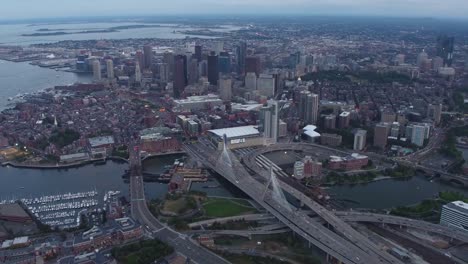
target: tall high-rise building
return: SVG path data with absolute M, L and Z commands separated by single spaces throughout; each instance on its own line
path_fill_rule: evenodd
M 356 131 L 354 135 L 354 142 L 353 149 L 356 150 L 360 151 L 364 149 L 366 145 L 366 141 L 367 131 L 362 129 L 360 129 Z
M 299 117 L 307 124 L 317 124 L 319 105 L 319 96 L 316 94 L 311 93 L 308 91 L 303 91 L 300 93 L 299 102 Z
M 425 64 L 426 65 L 428 58 L 428 54 L 423 50 L 422 52 L 418 54 L 416 63 L 417 65 L 420 69 L 424 69 Z
M 101 79 L 101 66 L 100 61 L 96 59 L 97 60 L 94 60 L 92 64 L 93 72 L 93 79 L 96 81 L 100 81 Z
M 174 65 L 173 88 L 174 98 L 179 99 L 184 89 L 187 84 L 187 70 L 186 63 L 187 65 L 187 60 L 185 55 L 176 55 L 174 59 Z
M 172 80 L 173 78 L 175 66 L 175 57 L 173 53 L 171 52 L 165 52 L 163 55 L 163 63 L 166 63 L 169 67 L 169 75 Z
M 305 116 L 305 120 L 306 120 L 308 124 L 315 124 L 317 123 L 319 107 L 319 96 L 316 94 L 309 94 L 307 97 L 307 111 Z
M 195 49 L 194 58 L 197 59 L 197 60 L 199 63 L 202 59 L 202 46 L 200 45 L 195 45 Z
M 442 104 L 429 104 L 428 107 L 427 116 L 433 119 L 435 124 L 435 125 L 439 125 L 441 121 L 442 108 Z
M 332 114 L 331 114 L 323 117 L 323 124 L 325 129 L 335 129 L 336 127 L 336 115 Z
M 216 41 L 214 44 L 213 50 L 219 55 L 220 53 L 224 51 L 224 42 L 222 41 Z
M 208 80 L 211 85 L 217 85 L 219 77 L 218 57 L 213 51 L 208 57 Z
M 454 43 L 454 37 L 449 37 L 445 35 L 442 35 L 437 38 L 436 52 L 437 56 L 441 57 L 444 61 L 444 65 L 448 66 L 449 67 L 451 66 L 453 61 Z
M 259 94 L 264 96 L 271 97 L 275 95 L 275 79 L 272 75 L 266 74 L 260 74 L 260 75 L 257 80 L 257 89 L 259 92 Z
M 263 133 L 265 138 L 272 143 L 276 143 L 278 138 L 279 113 L 279 109 L 278 102 L 273 100 L 269 100 L 267 105 L 262 107 L 260 111 L 260 129 Z
M 224 101 L 230 101 L 232 97 L 232 81 L 230 77 L 228 76 L 224 76 L 224 75 L 219 79 L 218 84 L 219 82 L 219 88 L 220 98 Z
M 198 82 L 199 78 L 199 73 L 198 60 L 195 58 L 191 58 L 188 65 L 188 84 L 191 85 L 192 85 Z
M 387 123 L 380 123 L 376 125 L 374 129 L 374 146 L 379 147 L 383 149 L 385 149 L 385 148 L 387 144 L 388 136 L 390 128 L 389 124 Z
M 336 127 L 336 115 L 332 114 L 331 114 L 323 117 L 323 127 L 325 127 L 325 129 L 335 129 Z
M 106 67 L 107 75 L 107 79 L 111 80 L 114 79 L 114 67 L 112 59 L 108 59 L 107 61 L 106 59 Z
M 135 82 L 138 84 L 140 84 L 142 79 L 142 76 L 140 66 L 137 62 L 135 68 Z
M 140 67 L 140 69 L 144 68 L 145 66 L 145 57 L 144 53 L 140 50 L 138 50 L 135 55 L 136 60 Z
M 421 125 L 413 125 L 411 139 L 411 143 L 412 143 L 420 147 L 424 145 L 425 135 L 426 127 Z
M 169 82 L 170 78 L 170 69 L 168 64 L 166 63 L 160 63 L 158 66 L 159 75 L 160 81 L 165 82 Z
M 259 76 L 261 72 L 261 62 L 259 57 L 255 57 L 251 56 L 252 57 L 246 57 L 245 62 L 245 72 L 255 72 L 257 76 Z
M 150 69 L 152 64 L 153 56 L 153 49 L 151 45 L 145 45 L 143 50 L 144 52 L 144 69 Z
M 351 115 L 351 114 L 352 113 L 344 111 L 346 112 L 342 112 L 339 116 L 339 119 L 338 124 L 339 128 L 348 128 L 350 123 Z
M 257 77 L 255 73 L 253 72 L 247 72 L 247 74 L 245 76 L 245 88 L 251 91 L 256 90 L 257 88 Z
M 246 63 L 247 49 L 247 43 L 245 42 L 240 42 L 236 49 L 236 56 L 237 66 L 237 70 L 239 74 L 244 74 L 247 72 L 245 68 Z
M 437 56 L 433 58 L 432 63 L 432 68 L 434 71 L 438 71 L 440 69 L 438 68 L 444 67 L 444 62 L 443 58 L 442 58 L 438 56 Z
M 231 73 L 231 60 L 229 56 L 229 53 L 225 52 L 220 52 L 220 54 L 218 58 L 219 70 L 220 73 L 227 74 Z

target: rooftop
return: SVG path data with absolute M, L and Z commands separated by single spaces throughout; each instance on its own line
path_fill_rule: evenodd
M 314 130 L 318 128 L 317 127 L 313 125 L 308 125 L 303 128 L 304 133 L 303 131 L 303 133 L 308 136 L 313 138 L 314 137 L 320 137 L 320 134 Z
M 29 216 L 26 212 L 19 204 L 15 203 L 11 204 L 6 204 L 0 205 L 0 216 L 19 217 L 29 218 Z
M 175 103 L 177 104 L 190 103 L 196 102 L 213 101 L 222 101 L 219 97 L 218 95 L 210 94 L 206 95 L 198 96 L 190 96 L 185 99 L 174 100 Z
M 468 203 L 466 203 L 462 201 L 456 201 L 449 203 L 444 206 L 450 209 L 456 210 L 466 215 L 468 215 Z
M 230 138 L 234 138 L 246 136 L 255 136 L 260 134 L 260 133 L 257 126 L 240 126 L 242 127 L 223 128 L 221 129 L 209 130 L 209 132 L 214 134 L 220 137 L 224 137 L 224 133 L 228 139 Z
M 92 148 L 96 147 L 104 145 L 113 144 L 114 144 L 114 138 L 111 136 L 103 136 L 99 137 L 89 138 L 89 142 Z

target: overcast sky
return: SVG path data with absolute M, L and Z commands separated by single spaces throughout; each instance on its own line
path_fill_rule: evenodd
M 0 0 L 0 19 L 53 18 L 57 17 L 133 15 L 182 14 L 288 14 L 300 13 L 305 14 L 329 14 L 364 15 L 407 16 L 457 18 L 467 17 L 468 9 L 468 0 Z

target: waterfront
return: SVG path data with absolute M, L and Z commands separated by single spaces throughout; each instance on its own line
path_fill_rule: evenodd
M 345 201 L 345 205 L 349 207 L 356 208 L 383 209 L 389 209 L 393 207 L 413 205 L 418 203 L 426 199 L 431 199 L 438 195 L 439 192 L 446 191 L 462 192 L 465 196 L 468 196 L 468 190 L 456 187 L 446 183 L 440 182 L 436 180 L 431 182 L 423 176 L 416 176 L 411 178 L 399 179 L 392 179 L 373 182 L 368 184 L 346 185 L 339 185 L 328 188 L 326 191 L 331 195 L 332 199 L 336 199 L 341 201 Z
M 174 24 L 150 24 L 130 22 L 117 22 L 115 23 L 76 23 L 54 24 L 40 24 L 36 25 L 20 24 L 16 24 L 0 25 L 0 44 L 9 45 L 26 45 L 57 42 L 64 40 L 83 40 L 106 39 L 152 38 L 171 39 L 182 39 L 188 36 L 202 38 L 211 38 L 213 37 L 199 35 L 195 36 L 185 34 L 177 33 L 177 31 L 190 30 L 194 30 L 201 29 L 196 27 L 182 26 Z M 24 34 L 45 33 L 40 29 L 47 29 L 47 32 L 65 32 L 70 34 L 65 35 L 21 36 Z M 217 32 L 226 32 L 239 29 L 240 27 L 225 25 L 220 28 L 208 28 L 212 31 Z M 76 34 L 76 32 L 83 31 L 92 31 L 107 30 L 114 27 L 128 27 L 130 28 L 109 32 L 89 33 Z M 158 27 L 145 27 L 137 28 L 138 25 L 155 25 Z
M 14 106 L 12 101 L 8 101 L 8 98 L 13 97 L 19 94 L 38 92 L 38 91 L 60 85 L 66 85 L 78 82 L 85 83 L 89 83 L 92 79 L 92 75 L 79 75 L 74 73 L 58 71 L 31 65 L 27 62 L 18 62 L 18 63 L 0 60 L 0 110 Z
M 31 169 L 26 169 L 9 167 L 0 167 L 0 200 L 6 200 L 26 198 L 33 198 L 45 195 L 61 194 L 71 192 L 84 192 L 94 190 L 98 191 L 102 197 L 106 191 L 121 191 L 122 195 L 128 196 L 128 184 L 124 182 L 122 176 L 128 168 L 128 163 L 109 161 L 104 165 L 95 166 L 93 165 L 87 165 L 75 168 L 51 170 Z M 182 157 L 181 155 L 172 155 L 152 158 L 145 161 L 145 170 L 154 173 L 162 173 L 169 166 L 173 164 L 175 159 Z M 210 193 L 208 195 L 231 197 L 230 193 L 221 186 L 216 188 L 203 188 L 203 186 L 215 186 L 219 185 L 218 180 L 214 179 L 205 183 L 193 183 L 192 189 Z M 151 199 L 163 198 L 167 192 L 168 188 L 167 184 L 155 183 L 145 183 L 145 189 L 147 197 Z

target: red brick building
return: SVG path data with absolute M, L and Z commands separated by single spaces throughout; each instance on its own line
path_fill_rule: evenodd
M 358 170 L 362 168 L 363 167 L 367 166 L 368 162 L 368 157 L 366 156 L 355 153 L 354 153 L 349 156 L 345 157 L 331 156 L 328 164 L 328 168 L 332 170 L 342 170 L 347 171 Z

